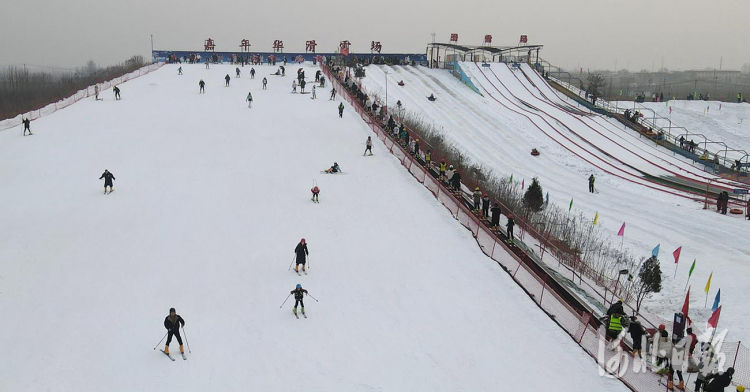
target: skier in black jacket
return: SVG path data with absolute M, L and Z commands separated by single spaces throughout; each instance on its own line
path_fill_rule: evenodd
M 177 340 L 179 344 L 180 352 L 184 357 L 184 351 L 182 339 L 179 330 L 181 326 L 184 327 L 185 323 L 184 319 L 179 315 L 176 314 L 175 308 L 170 308 L 169 315 L 165 318 L 164 322 L 164 326 L 168 331 L 168 335 L 164 351 L 165 354 L 169 355 L 169 346 L 171 342 L 173 335 Z
M 29 134 L 30 135 L 34 135 L 33 134 L 30 129 L 30 118 L 24 118 L 23 117 L 22 122 L 24 126 L 24 136 L 26 136 L 26 133 L 28 130 Z
M 491 222 L 490 227 L 495 227 L 499 226 L 499 220 L 501 212 L 501 209 L 498 203 L 494 203 L 491 209 Z
M 297 284 L 295 289 L 290 292 L 290 294 L 294 294 L 295 304 L 293 309 L 293 313 L 297 316 L 297 308 L 299 304 L 301 307 L 301 313 L 305 316 L 304 304 L 303 299 L 305 294 L 308 294 L 308 291 L 302 288 L 301 284 Z
M 229 86 L 229 83 L 231 78 L 228 73 L 227 75 L 226 73 L 225 80 L 225 86 Z
M 638 321 L 636 316 L 632 316 L 628 331 L 632 339 L 633 343 L 633 348 L 632 352 L 634 357 L 638 354 L 638 357 L 642 358 L 642 342 L 645 331 L 641 323 Z
M 104 194 L 107 194 L 107 187 L 109 187 L 109 193 L 113 193 L 113 180 L 115 180 L 115 178 L 113 174 L 107 170 L 105 168 L 105 170 L 102 174 L 99 179 L 103 179 L 105 180 L 104 189 Z
M 306 262 L 306 258 L 309 254 L 308 248 L 306 242 L 303 237 L 294 250 L 296 256 L 296 260 L 295 271 L 299 274 L 299 266 L 302 265 L 302 272 L 306 272 L 305 266 Z
M 508 219 L 506 225 L 508 241 L 513 242 L 513 230 L 515 223 L 512 214 L 508 214 Z

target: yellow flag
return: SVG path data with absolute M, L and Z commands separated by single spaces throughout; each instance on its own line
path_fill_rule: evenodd
M 706 294 L 708 294 L 710 289 L 710 287 L 712 276 L 712 272 L 711 272 L 704 290 Z
M 598 222 L 598 212 L 596 212 L 593 222 L 593 223 L 595 226 Z

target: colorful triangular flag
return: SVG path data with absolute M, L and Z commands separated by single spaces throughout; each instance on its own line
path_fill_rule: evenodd
M 720 289 L 719 289 L 716 294 L 714 302 L 712 306 L 712 311 L 714 311 L 718 308 L 720 301 Z
M 682 308 L 682 314 L 686 316 L 688 315 L 689 307 L 689 303 L 690 289 L 688 289 Z
M 674 251 L 673 252 L 673 256 L 675 260 L 675 264 L 677 264 L 679 262 L 679 258 L 681 253 L 681 246 Z
M 546 195 L 545 204 L 548 205 L 549 203 L 549 192 L 547 192 Z
M 571 200 L 569 204 L 569 213 L 572 208 L 573 202 L 573 198 L 571 198 Z
M 660 248 L 660 244 L 656 244 L 658 245 L 654 247 L 652 251 L 652 255 L 654 258 L 658 258 L 658 256 Z
M 691 276 L 693 272 L 696 265 L 696 261 L 694 258 L 694 262 L 693 262 L 689 271 L 689 277 Z
M 706 285 L 704 289 L 704 291 L 707 295 L 709 293 L 712 277 L 712 271 L 709 277 Z
M 719 306 L 713 313 L 709 319 L 708 320 L 708 325 L 711 327 L 715 328 L 717 327 L 720 314 L 721 310 L 721 306 Z
M 617 236 L 624 236 L 625 224 L 625 222 L 623 222 L 623 223 L 617 234 Z
M 593 223 L 595 226 L 598 222 L 598 220 L 599 214 L 598 216 L 598 211 L 597 211 L 594 218 Z
M 525 179 L 522 179 L 521 189 L 523 190 L 525 187 Z

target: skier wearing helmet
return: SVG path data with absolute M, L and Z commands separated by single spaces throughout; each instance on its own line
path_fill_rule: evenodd
M 296 255 L 296 259 L 295 272 L 299 273 L 299 266 L 302 265 L 302 271 L 306 273 L 305 263 L 306 265 L 306 259 L 309 254 L 308 248 L 306 242 L 303 237 L 295 248 L 294 251 Z
M 301 284 L 298 283 L 295 289 L 290 292 L 290 294 L 294 294 L 295 302 L 294 309 L 293 307 L 293 312 L 298 319 L 299 317 L 297 313 L 297 309 L 298 305 L 301 306 L 301 312 L 306 318 L 303 299 L 305 294 L 308 294 L 308 291 L 302 288 Z

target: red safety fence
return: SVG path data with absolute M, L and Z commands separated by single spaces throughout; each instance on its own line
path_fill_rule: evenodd
M 67 107 L 85 98 L 95 95 L 95 86 L 93 85 L 81 90 L 68 97 L 49 104 L 39 109 L 36 109 L 26 113 L 21 114 L 11 118 L 0 121 L 0 131 L 5 130 L 20 125 L 23 118 L 28 118 L 34 120 Z M 100 93 L 112 87 L 149 73 L 161 67 L 165 63 L 153 63 L 140 68 L 134 71 L 108 81 L 103 82 L 96 85 L 99 86 Z
M 599 363 L 599 370 L 611 377 L 616 377 L 632 390 L 640 392 L 664 391 L 666 387 L 662 377 L 650 371 L 639 371 L 634 368 L 633 361 L 629 354 L 602 348 L 607 345 L 602 332 L 595 327 L 595 315 L 581 308 L 580 303 L 576 303 L 544 268 L 536 267 L 528 261 L 533 259 L 516 247 L 512 248 L 489 228 L 471 209 L 433 175 L 403 147 L 388 134 L 375 118 L 350 93 L 338 78 L 333 77 L 328 67 L 321 62 L 321 69 L 340 94 L 364 120 L 385 146 L 419 182 L 425 186 L 451 213 L 461 224 L 471 231 L 480 248 L 486 255 L 499 264 L 542 310 L 550 316 L 587 353 Z M 735 365 L 735 383 L 747 383 L 750 369 L 750 351 L 738 342 L 733 343 L 725 342 L 720 350 L 726 357 L 725 367 Z M 521 219 L 522 230 L 529 231 L 535 239 L 546 238 Z M 543 246 L 551 247 L 551 253 L 556 253 L 556 246 L 547 238 Z M 600 370 L 608 363 L 617 364 L 605 371 Z M 602 296 L 606 304 L 609 289 Z M 620 361 L 613 360 L 614 356 L 620 356 Z M 509 211 L 506 205 L 502 205 L 505 211 Z M 578 280 L 584 282 L 579 274 Z M 468 184 L 471 190 L 474 184 Z M 572 267 L 565 265 L 572 271 Z

